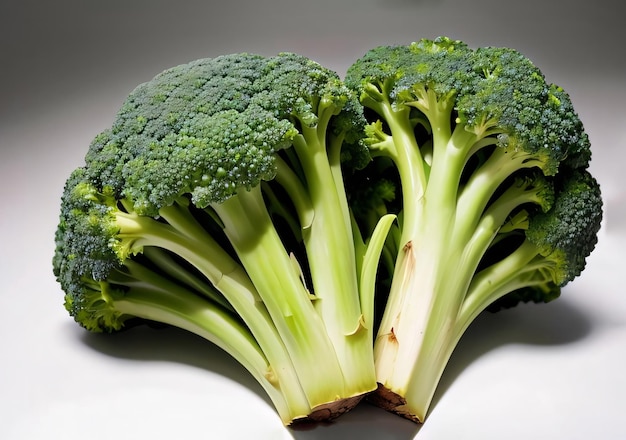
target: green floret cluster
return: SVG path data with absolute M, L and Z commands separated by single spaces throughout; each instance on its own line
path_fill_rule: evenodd
M 65 294 L 65 307 L 78 323 L 92 332 L 114 332 L 138 322 L 159 322 L 191 331 L 218 345 L 242 364 L 266 390 L 284 424 L 333 419 L 352 408 L 364 397 L 386 409 L 423 423 L 441 374 L 461 335 L 481 312 L 511 307 L 525 301 L 546 302 L 560 296 L 561 288 L 581 273 L 596 243 L 602 216 L 600 187 L 587 170 L 591 157 L 590 142 L 566 92 L 548 81 L 532 62 L 514 49 L 490 47 L 472 49 L 464 43 L 443 37 L 399 46 L 374 47 L 349 68 L 345 79 L 306 57 L 286 52 L 270 57 L 244 53 L 202 59 L 168 69 L 130 92 L 110 127 L 95 137 L 86 155 L 84 165 L 69 175 L 62 198 L 52 269 Z

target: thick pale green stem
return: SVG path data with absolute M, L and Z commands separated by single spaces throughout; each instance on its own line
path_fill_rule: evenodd
M 375 388 L 375 378 L 371 342 L 373 329 L 364 327 L 364 321 L 373 319 L 363 315 L 360 299 L 355 249 L 348 208 L 342 181 L 337 183 L 337 173 L 333 171 L 328 154 L 324 138 L 320 139 L 319 128 L 303 128 L 303 134 L 294 140 L 294 146 L 304 173 L 313 211 L 313 218 L 309 227 L 302 231 L 315 295 L 315 306 L 324 323 L 331 340 L 345 379 L 348 395 L 358 395 L 371 391 Z
M 344 379 L 332 345 L 322 321 L 314 309 L 311 298 L 281 241 L 267 212 L 260 188 L 256 187 L 248 191 L 243 190 L 237 195 L 218 205 L 213 206 L 224 224 L 224 231 L 235 249 L 270 315 L 293 362 L 311 407 L 328 403 L 345 396 Z
M 385 153 L 389 155 L 397 166 L 403 189 L 403 217 L 399 242 L 399 250 L 395 265 L 393 281 L 374 345 L 374 353 L 377 381 L 386 386 L 390 385 L 388 378 L 392 377 L 399 353 L 399 346 L 396 333 L 402 321 L 403 310 L 408 306 L 406 296 L 401 293 L 414 283 L 413 274 L 416 262 L 414 245 L 412 240 L 416 233 L 416 223 L 411 220 L 421 212 L 427 182 L 428 166 L 423 159 L 413 133 L 413 128 L 409 119 L 409 109 L 394 110 L 388 101 L 379 101 L 371 103 L 386 122 L 391 132 L 391 143 L 385 142 L 387 146 Z M 407 309 L 406 314 L 410 313 Z
M 513 209 L 525 201 L 532 201 L 533 192 L 515 189 L 504 194 L 502 202 L 494 204 L 486 213 L 470 241 L 465 245 L 461 242 L 444 243 L 447 249 L 437 245 L 435 241 L 430 241 L 425 246 L 432 258 L 440 263 L 434 272 L 430 272 L 430 265 L 424 263 L 415 269 L 414 279 L 418 287 L 424 309 L 416 320 L 425 319 L 420 327 L 413 326 L 415 357 L 399 358 L 396 362 L 407 362 L 413 368 L 393 383 L 401 383 L 408 378 L 404 389 L 392 390 L 405 397 L 407 405 L 401 410 L 421 421 L 424 421 L 437 386 L 450 357 L 461 336 L 471 321 L 462 316 L 462 312 L 466 307 L 466 294 L 480 260 L 502 224 Z M 432 280 L 432 291 L 422 289 L 424 285 L 429 286 L 428 280 Z M 482 304 L 477 314 L 489 304 Z
M 457 315 L 464 297 L 462 286 L 454 285 L 453 279 L 464 270 L 459 249 L 461 245 L 452 241 L 454 235 L 458 193 L 463 169 L 475 148 L 476 136 L 459 125 L 451 131 L 449 107 L 432 101 L 427 104 L 428 117 L 432 131 L 432 159 L 426 186 L 422 193 L 410 193 L 415 184 L 414 177 L 398 165 L 403 191 L 406 185 L 411 200 L 404 199 L 401 245 L 389 297 L 375 347 L 375 355 L 378 381 L 388 390 L 406 400 L 405 404 L 395 405 L 392 410 L 413 419 L 424 421 L 433 394 L 451 351 L 450 343 Z M 395 142 L 403 136 L 401 127 L 396 128 L 393 120 L 386 119 Z M 413 144 L 400 140 L 396 150 L 412 150 Z
M 409 353 L 419 349 L 420 330 L 415 328 L 413 321 L 425 323 L 432 304 L 431 298 L 437 290 L 438 274 L 437 261 L 446 261 L 444 253 L 450 225 L 454 218 L 456 188 L 450 175 L 460 174 L 464 161 L 462 151 L 448 146 L 451 135 L 449 109 L 434 113 L 429 119 L 433 133 L 433 158 L 427 180 L 426 165 L 421 156 L 408 120 L 408 115 L 401 115 L 388 108 L 383 116 L 389 126 L 395 147 L 394 161 L 398 168 L 404 194 L 402 232 L 393 281 L 376 342 L 375 353 L 378 380 L 399 394 L 403 394 L 403 385 L 412 374 L 411 363 L 407 362 Z M 410 320 L 401 317 L 410 316 Z

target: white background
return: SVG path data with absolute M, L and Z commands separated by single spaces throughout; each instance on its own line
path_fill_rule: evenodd
M 60 439 L 323 439 L 552 439 L 623 439 L 626 385 L 626 298 L 623 285 L 626 241 L 625 135 L 626 69 L 622 46 L 626 36 L 616 2 L 411 0 L 227 1 L 53 1 L 13 0 L 0 6 L 0 440 Z M 568 90 L 592 140 L 594 154 L 591 169 L 601 183 L 606 206 L 600 241 L 582 276 L 565 288 L 561 299 L 547 305 L 521 307 L 498 314 L 481 316 L 464 336 L 446 371 L 427 422 L 422 427 L 363 404 L 331 425 L 302 432 L 284 428 L 259 386 L 236 363 L 206 342 L 180 331 L 139 328 L 117 335 L 91 335 L 76 325 L 63 309 L 63 295 L 52 274 L 53 235 L 58 220 L 59 198 L 66 178 L 82 161 L 90 140 L 110 124 L 123 99 L 136 86 L 166 68 L 198 58 L 243 51 L 271 55 L 283 50 L 304 54 L 341 73 L 371 46 L 402 43 L 442 35 L 461 39 L 473 46 L 490 45 L 514 47 L 531 57 L 549 79 Z

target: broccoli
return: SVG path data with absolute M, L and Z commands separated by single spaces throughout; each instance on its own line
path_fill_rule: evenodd
M 72 172 L 64 187 L 52 269 L 65 295 L 65 308 L 81 326 L 92 332 L 116 332 L 136 324 L 162 323 L 194 332 L 217 345 L 243 365 L 264 388 L 285 425 L 311 421 L 330 420 L 353 408 L 365 395 L 378 406 L 423 423 L 445 366 L 467 327 L 485 310 L 497 311 L 524 302 L 547 302 L 559 297 L 562 288 L 581 273 L 595 245 L 603 214 L 600 187 L 588 170 L 591 157 L 589 140 L 565 90 L 549 82 L 533 63 L 514 49 L 491 47 L 472 49 L 463 42 L 442 37 L 406 45 L 374 47 L 348 69 L 344 82 L 334 72 L 305 57 L 287 52 L 269 57 L 245 53 L 202 59 L 168 69 L 135 89 L 124 102 L 111 127 L 96 136 L 85 155 L 85 164 Z
M 65 307 L 79 324 L 93 332 L 115 332 L 136 323 L 160 322 L 194 332 L 221 347 L 243 365 L 265 389 L 284 424 L 333 418 L 354 406 L 362 396 L 377 387 L 373 359 L 373 303 L 378 255 L 382 250 L 390 216 L 382 223 L 376 238 L 365 242 L 355 232 L 342 175 L 364 167 L 371 159 L 363 141 L 365 120 L 357 97 L 333 72 L 304 57 L 286 52 L 271 57 L 242 53 L 195 61 L 169 69 L 131 91 L 110 127 L 94 138 L 82 165 L 67 180 L 63 194 L 53 262 L 54 273 L 65 294 Z
M 587 170 L 591 155 L 589 140 L 567 94 L 558 86 L 547 83 L 541 71 L 521 53 L 510 48 L 486 47 L 473 49 L 463 42 L 442 37 L 432 40 L 424 39 L 408 45 L 382 46 L 369 51 L 349 68 L 344 82 L 358 93 L 368 123 L 366 131 L 373 161 L 363 170 L 354 174 L 350 202 L 365 237 L 382 214 L 395 213 L 399 217 L 385 245 L 381 266 L 392 284 L 385 296 L 375 343 L 375 363 L 379 388 L 371 400 L 386 409 L 420 423 L 424 421 L 443 370 L 464 331 L 482 311 L 511 307 L 521 302 L 547 302 L 559 296 L 561 288 L 582 272 L 586 258 L 594 248 L 602 217 L 602 201 L 598 183 Z

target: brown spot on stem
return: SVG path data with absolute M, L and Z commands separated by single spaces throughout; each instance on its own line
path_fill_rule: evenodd
M 389 342 L 397 344 L 398 342 L 397 338 L 394 331 L 394 328 L 392 327 L 389 334 L 388 333 L 388 338 Z

